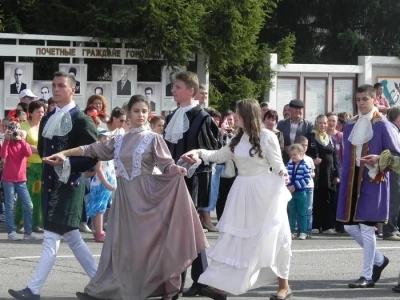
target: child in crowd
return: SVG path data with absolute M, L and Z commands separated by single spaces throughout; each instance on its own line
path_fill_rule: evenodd
M 24 212 L 24 239 L 32 240 L 39 239 L 32 231 L 33 206 L 26 184 L 26 158 L 32 155 L 32 151 L 30 145 L 26 143 L 24 133 L 20 128 L 20 123 L 12 121 L 9 124 L 5 134 L 5 140 L 0 152 L 0 156 L 2 160 L 5 160 L 2 178 L 2 185 L 4 190 L 6 225 L 8 233 L 8 239 L 14 241 L 22 239 L 17 234 L 15 230 L 14 219 L 15 200 L 14 196 L 16 192 L 19 200 L 22 204 Z
M 289 151 L 291 160 L 287 166 L 288 173 L 290 181 L 288 185 L 288 189 L 292 194 L 292 198 L 288 204 L 288 208 L 289 222 L 293 238 L 295 237 L 297 216 L 299 216 L 298 228 L 300 233 L 299 235 L 299 239 L 304 240 L 307 236 L 306 232 L 307 230 L 307 202 L 306 187 L 311 180 L 311 170 L 304 160 L 304 156 L 305 152 L 303 146 L 300 144 L 294 144 L 289 147 Z
M 0 134 L 0 148 L 3 144 L 4 140 L 4 134 L 8 127 L 9 123 L 11 120 L 11 118 L 10 117 L 6 117 L 1 121 Z M 5 222 L 5 209 L 3 191 L 2 186 L 0 189 L 0 222 Z M 0 173 L 2 173 L 3 165 L 4 164 L 0 163 Z
M 27 120 L 27 113 L 25 113 L 25 112 L 21 110 L 17 110 L 15 114 L 16 121 L 20 123 L 26 122 Z
M 314 181 L 310 180 L 309 184 L 306 187 L 305 192 L 306 190 L 307 202 L 307 238 L 311 238 L 312 237 L 312 233 L 313 211 L 313 199 L 314 185 Z M 305 154 L 303 158 L 306 163 L 310 169 L 311 171 L 311 178 L 315 178 L 315 167 L 313 159 L 309 156 Z M 297 136 L 294 143 L 302 145 L 304 149 L 304 153 L 306 153 L 308 146 L 308 139 L 304 136 Z
M 159 116 L 155 116 L 150 120 L 150 124 L 152 131 L 161 135 L 163 134 L 164 130 L 164 126 L 165 122 L 163 118 Z
M 103 216 L 106 211 L 108 205 L 112 199 L 112 194 L 116 187 L 116 179 L 114 161 L 110 160 L 111 161 L 99 161 L 95 167 L 96 175 L 92 178 L 87 206 L 87 216 L 92 218 L 93 222 L 95 242 L 104 242 L 106 234 L 103 230 Z M 110 133 L 109 131 L 99 128 L 98 131 L 98 138 L 99 142 L 105 142 Z
M 129 132 L 131 128 L 131 122 L 129 118 L 128 117 L 122 127 L 123 128 L 125 132 Z

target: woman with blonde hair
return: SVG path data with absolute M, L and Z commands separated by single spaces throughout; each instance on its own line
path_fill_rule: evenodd
M 200 149 L 189 151 L 181 157 L 187 162 L 194 163 L 199 156 L 205 163 L 222 163 L 233 159 L 238 169 L 238 174 L 230 190 L 223 214 L 217 226 L 220 233 L 220 237 L 214 247 L 207 254 L 212 261 L 210 265 L 200 277 L 198 282 L 214 288 L 202 288 L 202 295 L 219 300 L 227 299 L 226 293 L 237 295 L 242 294 L 250 290 L 275 282 L 278 276 L 279 286 L 278 291 L 269 299 L 287 299 L 291 297 L 292 293 L 289 287 L 288 278 L 291 253 L 291 236 L 287 213 L 287 205 L 291 195 L 286 186 L 283 177 L 287 178 L 287 171 L 284 165 L 278 140 L 274 133 L 262 127 L 259 104 L 255 99 L 237 101 L 235 120 L 239 131 L 226 146 L 219 150 L 208 150 Z

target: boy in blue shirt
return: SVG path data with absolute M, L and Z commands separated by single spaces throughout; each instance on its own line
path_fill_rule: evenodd
M 289 147 L 289 151 L 291 160 L 287 166 L 288 173 L 290 181 L 287 187 L 292 194 L 292 198 L 288 204 L 288 210 L 289 222 L 293 239 L 296 230 L 297 215 L 298 217 L 298 229 L 300 233 L 299 239 L 304 240 L 307 236 L 307 201 L 306 188 L 311 180 L 311 169 L 304 160 L 304 147 L 300 144 L 294 144 Z

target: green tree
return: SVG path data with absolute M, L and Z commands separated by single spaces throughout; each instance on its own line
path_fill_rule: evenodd
M 400 2 L 396 0 L 387 0 L 383 1 L 377 0 L 282 0 L 274 11 L 270 20 L 266 23 L 260 34 L 263 41 L 277 42 L 289 33 L 294 33 L 297 41 L 294 50 L 294 62 L 299 63 L 357 64 L 357 56 L 370 55 L 395 56 L 399 54 L 400 35 L 398 33 L 398 17 L 400 13 Z
M 79 1 L 57 0 L 20 0 L 17 6 L 15 0 L 3 0 L 4 28 L 6 32 L 38 34 L 73 35 L 91 36 L 109 47 L 119 47 L 114 38 L 119 38 L 131 48 L 142 49 L 140 55 L 143 61 L 146 57 L 162 58 L 164 63 L 171 66 L 188 66 L 190 57 L 196 53 L 202 53 L 207 57 L 211 83 L 211 102 L 219 109 L 231 108 L 237 99 L 250 97 L 261 99 L 266 90 L 270 87 L 270 79 L 273 74 L 269 67 L 269 54 L 274 51 L 278 52 L 284 63 L 291 61 L 295 38 L 289 33 L 274 41 L 260 40 L 259 33 L 268 19 L 276 8 L 279 0 L 156 0 L 93 0 Z M 149 65 L 160 64 L 160 62 L 148 61 Z M 105 69 L 101 66 L 97 71 Z

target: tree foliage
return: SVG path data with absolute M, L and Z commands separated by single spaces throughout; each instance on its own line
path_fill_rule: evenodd
M 290 33 L 294 33 L 297 41 L 294 51 L 294 61 L 298 63 L 322 63 L 345 64 L 357 64 L 357 56 L 370 55 L 395 56 L 399 54 L 400 37 L 398 27 L 398 17 L 400 13 L 400 2 L 396 0 L 387 0 L 383 1 L 377 0 L 282 0 L 270 19 L 265 25 L 260 34 L 262 40 L 266 39 L 271 42 L 277 42 Z
M 266 40 L 259 43 L 259 32 L 277 7 L 279 0 L 117 0 L 91 0 L 79 1 L 57 0 L 2 0 L 4 19 L 3 25 L 5 32 L 40 34 L 91 36 L 110 47 L 118 46 L 113 39 L 119 38 L 133 48 L 142 49 L 141 58 L 152 57 L 163 58 L 166 65 L 177 66 L 188 65 L 188 58 L 197 52 L 207 56 L 211 82 L 211 101 L 219 109 L 232 108 L 233 103 L 238 99 L 248 97 L 261 98 L 270 85 L 271 70 L 269 69 L 268 58 L 271 51 L 278 51 L 286 63 L 291 61 L 295 38 L 289 32 L 273 42 Z

